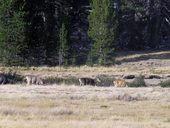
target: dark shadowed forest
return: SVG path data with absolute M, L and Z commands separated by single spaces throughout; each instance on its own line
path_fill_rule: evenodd
M 90 65 L 110 65 L 114 64 L 115 55 L 117 51 L 126 51 L 130 50 L 137 51 L 141 50 L 170 49 L 170 0 L 0 0 L 0 65 L 17 66 L 19 65 L 24 66 L 37 66 L 41 65 L 58 66 L 81 65 L 85 64 Z

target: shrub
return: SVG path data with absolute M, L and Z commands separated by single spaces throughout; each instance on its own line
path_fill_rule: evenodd
M 14 84 L 18 83 L 22 83 L 23 81 L 23 76 L 20 75 L 15 72 L 12 72 L 10 69 L 10 71 L 3 73 L 2 73 L 7 79 L 7 83 Z
M 170 80 L 165 80 L 167 81 L 161 81 L 160 86 L 163 87 L 170 87 Z
M 65 78 L 64 83 L 67 85 L 79 85 L 79 81 L 78 78 L 74 77 L 70 77 L 66 79 Z
M 114 85 L 113 84 L 113 80 L 115 80 L 115 78 L 106 76 L 101 76 L 99 77 L 101 80 L 101 82 L 97 82 L 97 86 L 105 86 L 106 87 Z
M 67 85 L 79 85 L 79 83 L 78 78 L 74 77 L 65 78 L 55 77 L 46 77 L 48 78 L 44 78 L 44 83 L 47 84 L 60 84 L 65 83 Z
M 136 77 L 133 82 L 129 83 L 128 84 L 129 87 L 146 87 L 146 84 L 144 80 L 143 76 L 138 76 L 140 77 Z
M 47 78 L 43 78 L 45 79 L 43 80 L 45 84 L 59 84 L 63 83 L 64 79 L 63 78 L 55 77 L 45 77 Z

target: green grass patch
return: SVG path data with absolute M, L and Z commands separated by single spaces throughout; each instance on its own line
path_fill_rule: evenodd
M 138 76 L 140 77 L 136 77 L 133 82 L 129 83 L 128 84 L 129 87 L 146 87 L 146 84 L 144 80 L 143 76 Z
M 45 77 L 43 80 L 44 84 L 48 84 L 46 85 L 51 84 L 61 84 L 65 81 L 64 80 L 63 78 L 55 77 Z
M 64 79 L 64 83 L 67 85 L 79 85 L 79 81 L 78 78 L 74 77 L 70 77 L 66 79 Z
M 102 75 L 98 75 L 100 76 L 96 76 L 102 81 L 100 82 L 97 81 L 96 84 L 97 86 L 101 86 L 106 87 L 113 86 L 113 81 L 116 79 L 112 76 Z
M 49 85 L 54 84 L 60 84 L 58 85 L 65 83 L 63 84 L 70 85 L 79 85 L 79 83 L 78 78 L 74 77 L 65 78 L 57 77 L 47 77 L 43 79 L 44 83 L 45 84 Z
M 10 70 L 8 72 L 0 73 L 3 75 L 7 78 L 7 83 L 12 84 L 18 84 L 23 82 L 23 78 L 25 78 L 23 76 L 18 74 L 17 72 L 14 72 Z
M 161 87 L 170 87 L 170 80 L 166 80 L 168 81 L 163 81 L 160 83 Z

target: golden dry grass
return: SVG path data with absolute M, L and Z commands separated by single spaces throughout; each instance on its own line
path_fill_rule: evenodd
M 170 127 L 170 89 L 162 88 L 132 88 L 120 89 L 112 87 L 92 87 L 88 86 L 84 87 L 59 85 L 53 86 L 24 86 L 20 85 L 12 86 L 9 85 L 5 86 L 0 86 L 0 127 L 5 128 L 92 128 L 96 127 L 103 128 L 168 128 Z
M 44 76 L 64 77 L 86 77 L 86 76 L 90 77 L 94 77 L 98 75 L 104 75 L 111 76 L 116 75 L 133 74 L 137 75 L 144 74 L 170 74 L 170 51 L 145 51 L 133 52 L 129 52 L 125 51 L 127 52 L 118 52 L 116 58 L 115 57 L 116 63 L 120 63 L 121 64 L 116 64 L 112 66 L 108 67 L 98 66 L 91 67 L 84 65 L 86 66 L 72 67 L 50 67 L 46 66 L 38 67 L 0 67 L 0 72 L 6 72 L 10 70 L 15 71 L 20 74 L 25 75 L 31 74 Z
M 56 77 L 68 78 L 71 77 L 91 77 L 93 78 L 97 76 L 97 75 L 116 76 L 121 76 L 125 74 L 132 74 L 136 75 L 145 74 L 160 74 L 169 75 L 170 73 L 170 66 L 168 67 L 149 67 L 143 66 L 143 67 L 138 65 L 136 66 L 129 65 L 123 66 L 116 65 L 114 66 L 108 67 L 104 67 L 100 66 L 94 67 L 83 66 L 77 67 L 67 67 L 69 68 L 61 67 L 31 67 L 27 69 L 26 67 L 12 67 L 8 68 L 4 67 L 0 67 L 0 71 L 3 72 L 7 72 L 10 70 L 17 72 L 18 74 L 25 75 L 31 75 L 29 74 L 38 75 L 44 77 L 51 77 L 49 76 Z
M 121 52 L 117 54 L 116 60 L 121 61 L 125 59 L 133 59 L 143 57 L 149 56 L 147 57 L 153 58 L 154 55 L 154 58 L 159 58 L 159 60 L 161 55 L 162 59 L 168 59 L 169 57 L 170 51 L 133 51 L 135 52 L 131 51 L 133 52 L 129 52 L 125 51 L 127 52 Z M 168 54 L 168 58 L 167 56 Z

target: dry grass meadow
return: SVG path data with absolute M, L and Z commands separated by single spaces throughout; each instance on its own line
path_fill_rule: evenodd
M 0 72 L 4 72 L 8 70 L 16 71 L 22 75 L 26 75 L 30 74 L 39 75 L 43 77 L 49 76 L 64 77 L 86 77 L 86 76 L 90 77 L 94 77 L 98 75 L 104 75 L 111 76 L 115 75 L 134 74 L 138 74 L 136 75 L 143 74 L 153 74 L 170 75 L 170 51 L 142 51 L 140 52 L 123 52 L 117 53 L 117 55 L 115 60 L 116 64 L 114 66 L 106 67 L 95 66 L 93 67 L 84 66 L 76 67 L 49 67 L 45 66 L 41 67 L 7 67 L 9 68 L 4 67 L 0 67 Z
M 101 128 L 164 128 L 170 128 L 170 89 L 157 87 L 153 88 L 125 88 L 103 87 L 96 87 L 88 86 L 80 87 L 72 85 L 72 86 L 61 85 L 45 86 L 35 86 L 13 85 L 8 85 L 6 86 L 0 86 L 0 127 L 3 128 L 92 128 L 96 127 Z
M 26 86 L 26 84 L 20 84 L 16 85 L 6 85 L 0 86 L 0 128 L 92 128 L 96 127 L 101 128 L 170 128 L 170 88 L 153 87 L 133 88 L 114 88 L 113 86 L 109 87 L 83 86 L 82 87 L 74 85 L 56 85 L 58 84 L 39 86 Z M 122 53 L 117 56 L 116 60 L 118 64 L 111 67 L 89 67 L 85 66 L 77 67 L 66 67 L 68 68 L 59 67 L 0 67 L 0 71 L 3 72 L 10 70 L 15 71 L 20 74 L 25 75 L 32 74 L 44 77 L 50 76 L 57 77 L 77 77 L 75 78 L 84 77 L 94 77 L 98 75 L 106 75 L 108 76 L 130 74 L 153 74 L 170 75 L 170 60 L 169 56 L 170 52 L 166 51 L 164 52 L 159 52 L 143 54 L 144 53 L 133 54 L 135 53 L 124 54 Z M 149 54 L 151 58 L 147 58 Z

